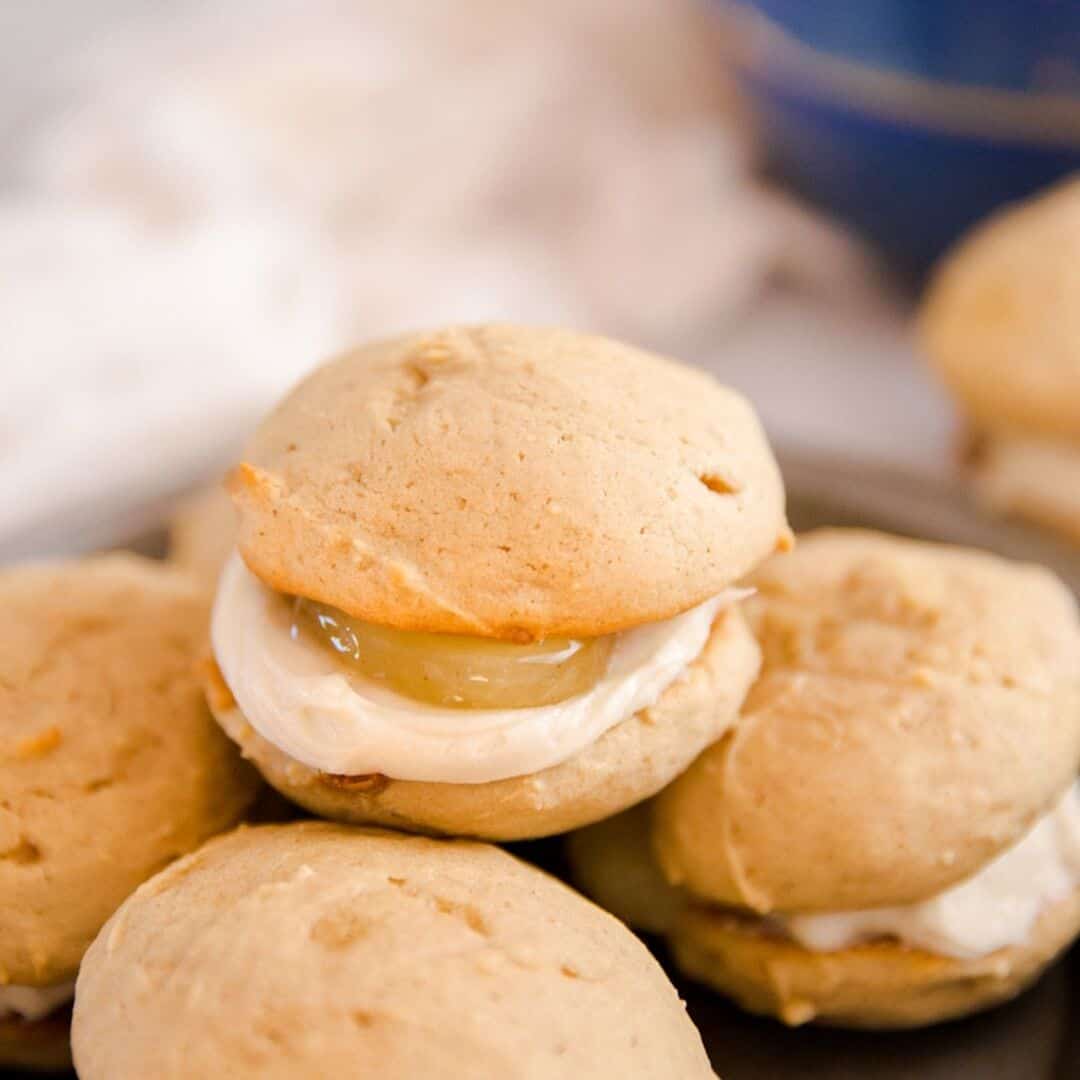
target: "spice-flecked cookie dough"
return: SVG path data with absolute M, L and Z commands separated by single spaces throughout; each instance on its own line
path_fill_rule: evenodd
M 208 588 L 213 588 L 216 584 L 222 568 L 235 546 L 236 534 L 235 512 L 228 494 L 221 485 L 215 485 L 198 491 L 184 499 L 177 507 L 169 522 L 169 536 L 168 557 L 170 563 L 187 571 Z
M 851 946 L 826 949 L 807 948 L 761 922 L 735 912 L 687 906 L 669 939 L 676 964 L 684 973 L 727 994 L 748 1010 L 777 1016 L 790 1026 L 812 1021 L 843 1027 L 878 1029 L 908 1028 L 932 1024 L 992 1007 L 1012 998 L 1029 986 L 1080 934 L 1080 887 L 1050 904 L 1036 919 L 1020 944 L 1000 946 L 983 955 L 954 956 L 889 939 L 886 934 Z
M 207 596 L 183 574 L 134 556 L 113 555 L 74 562 L 20 566 L 0 570 L 3 647 L 0 651 L 0 961 L 0 1059 L 10 1064 L 55 1064 L 66 1052 L 66 1011 L 81 956 L 107 918 L 142 881 L 213 834 L 233 826 L 256 796 L 258 778 L 212 721 L 193 668 L 207 629 Z
M 74 1058 L 82 1080 L 186 1077 L 278 1077 L 352 1075 L 365 1062 L 385 1080 L 430 1076 L 485 1078 L 607 1077 L 693 1080 L 713 1076 L 699 1037 L 672 985 L 643 945 L 616 921 L 554 879 L 492 846 L 311 822 L 288 826 L 245 828 L 211 842 L 140 888 L 108 923 L 86 957 L 79 979 L 73 1027 Z
M 213 621 L 213 663 L 207 666 L 208 699 L 221 724 L 280 791 L 318 813 L 347 821 L 502 839 L 544 835 L 599 820 L 655 793 L 727 730 L 759 668 L 759 651 L 740 614 L 737 581 L 772 552 L 790 545 L 780 474 L 750 405 L 705 374 L 607 340 L 556 330 L 483 326 L 442 330 L 369 345 L 323 366 L 297 387 L 261 426 L 229 483 L 239 516 L 239 545 L 220 579 Z
M 669 884 L 664 877 L 651 852 L 650 837 L 652 802 L 647 801 L 617 815 L 570 833 L 565 840 L 565 851 L 573 881 L 587 896 L 628 925 L 638 930 L 663 936 L 670 931 L 686 903 L 683 891 Z
M 948 257 L 932 279 L 920 317 L 921 338 L 929 358 L 957 400 L 970 428 L 964 458 L 977 492 L 989 505 L 1051 527 L 1080 544 L 1080 303 L 1080 179 L 1072 179 L 1029 201 L 1005 209 L 978 226 Z
M 857 531 L 833 530 L 802 536 L 795 554 L 773 558 L 747 580 L 758 590 L 744 606 L 763 650 L 763 669 L 733 729 L 652 802 L 615 825 L 603 822 L 570 842 L 575 876 L 601 903 L 634 922 L 667 934 L 679 967 L 756 1011 L 773 1013 L 791 1024 L 815 1020 L 852 1026 L 899 1027 L 928 1023 L 983 1008 L 1012 996 L 1033 980 L 1080 931 L 1080 794 L 1074 782 L 1080 754 L 1080 626 L 1073 597 L 1050 573 L 980 553 Z M 643 879 L 651 882 L 647 909 L 625 892 Z M 663 895 L 650 859 L 673 888 Z
M 672 933 L 676 958 L 692 973 L 728 992 L 750 1008 L 774 1012 L 790 1022 L 818 1019 L 851 1025 L 902 1026 L 942 1019 L 1001 1001 L 1026 985 L 1080 931 L 1080 796 L 1074 784 L 1080 756 L 1080 623 L 1072 594 L 1048 571 L 973 551 L 839 529 L 805 535 L 793 555 L 771 560 L 749 579 L 758 591 L 745 606 L 763 651 L 763 670 L 732 732 L 704 754 L 654 802 L 653 848 L 665 875 L 694 901 Z
M 937 922 L 944 929 L 969 915 L 968 903 L 986 903 L 978 882 L 964 891 L 946 892 L 924 905 L 878 910 L 871 915 L 885 930 L 876 938 L 871 924 L 866 940 L 840 947 L 810 947 L 792 938 L 791 930 L 806 935 L 808 944 L 823 930 L 843 929 L 843 916 L 769 921 L 743 909 L 700 902 L 688 891 L 666 883 L 650 847 L 651 802 L 569 835 L 566 846 L 574 880 L 588 896 L 633 928 L 664 936 L 681 971 L 728 994 L 752 1011 L 776 1015 L 792 1026 L 812 1021 L 859 1028 L 892 1028 L 925 1025 L 999 1004 L 1025 989 L 1074 940 L 1080 927 L 1080 888 L 1062 891 L 1035 918 L 1024 940 L 981 955 L 951 956 L 918 946 L 899 947 L 888 931 L 906 920 L 926 932 Z M 1076 838 L 1077 795 L 1073 793 L 1060 825 Z M 1005 880 L 995 899 L 1008 903 L 1009 886 Z

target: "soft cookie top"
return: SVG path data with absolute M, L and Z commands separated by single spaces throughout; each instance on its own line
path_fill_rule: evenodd
M 137 885 L 170 861 L 236 821 L 254 796 L 258 781 L 208 714 L 192 665 L 206 633 L 207 598 L 184 574 L 133 556 L 114 555 L 84 561 L 10 568 L 0 575 L 0 983 L 43 985 L 73 977 L 83 953 L 107 918 Z
M 690 1080 L 712 1076 L 700 1038 L 659 965 L 625 927 L 556 880 L 492 846 L 464 841 L 442 841 L 322 823 L 234 830 L 144 885 L 120 910 L 87 955 L 79 980 L 73 1029 L 75 1061 L 81 1078 L 228 1076 L 233 1078 L 377 1075 L 384 1080 L 424 1077 L 636 1078 L 675 1077 Z
M 751 405 L 706 374 L 608 340 L 564 331 L 497 325 L 446 329 L 368 345 L 323 366 L 295 389 L 259 429 L 230 484 L 240 517 L 240 550 L 249 567 L 270 587 L 333 605 L 370 622 L 406 629 L 528 640 L 557 635 L 598 636 L 677 614 L 719 592 L 789 540 L 780 474 Z
M 921 335 L 930 358 L 978 427 L 1080 442 L 1080 179 L 1072 179 L 1038 198 L 999 213 L 976 229 L 942 265 L 929 289 L 921 317 Z
M 841 910 L 918 902 L 965 878 L 1022 836 L 1074 779 L 1080 757 L 1080 624 L 1072 594 L 1049 572 L 980 553 L 866 532 L 838 530 L 805 535 L 792 555 L 771 559 L 750 579 L 759 592 L 745 607 L 763 648 L 763 670 L 732 733 L 705 753 L 659 799 L 654 811 L 655 850 L 669 878 L 706 899 L 768 911 Z

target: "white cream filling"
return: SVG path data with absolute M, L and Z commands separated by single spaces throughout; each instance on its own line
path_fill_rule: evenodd
M 294 759 L 327 773 L 350 775 L 379 773 L 396 779 L 456 783 L 481 783 L 535 773 L 567 760 L 616 725 L 653 704 L 703 650 L 718 611 L 747 594 L 734 588 L 676 617 L 618 634 L 605 673 L 590 690 L 558 703 L 534 708 L 496 709 L 445 708 L 414 701 L 378 683 L 345 672 L 331 651 L 291 632 L 289 606 L 249 571 L 235 551 L 221 574 L 212 620 L 211 634 L 216 661 L 243 714 L 258 733 Z
M 981 495 L 991 504 L 1006 509 L 1019 509 L 1035 505 L 1044 506 L 1054 512 L 1080 517 L 1080 447 L 1065 442 L 1010 436 L 993 435 L 989 438 L 984 460 L 975 468 L 976 484 Z
M 40 987 L 35 987 L 9 984 L 0 986 L 0 1020 L 13 1016 L 32 1022 L 43 1019 L 73 999 L 75 991 L 75 979 Z
M 1026 942 L 1038 917 L 1046 908 L 1068 897 L 1080 884 L 1080 784 L 1074 784 L 1054 807 L 1020 841 L 964 882 L 923 902 L 904 906 L 857 911 L 786 916 L 771 919 L 798 943 L 814 951 L 831 951 L 843 949 L 884 935 L 937 954 L 960 958 L 981 957 L 1004 947 Z

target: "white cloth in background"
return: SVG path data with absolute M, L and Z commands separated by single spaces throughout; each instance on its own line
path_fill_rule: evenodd
M 743 137 L 729 114 L 703 9 L 691 0 L 369 0 L 345 5 L 324 0 L 232 0 L 145 22 L 98 44 L 64 74 L 71 104 L 41 127 L 20 161 L 24 191 L 0 206 L 0 323 L 15 326 L 0 373 L 0 544 L 61 519 L 75 504 L 114 514 L 221 461 L 253 418 L 315 361 L 348 342 L 441 322 L 499 318 L 573 325 L 635 340 L 726 369 L 729 359 L 715 345 L 778 283 L 868 319 L 896 317 L 859 246 L 757 181 Z
M 11 200 L 0 205 L 0 323 L 4 330 L 3 359 L 0 363 L 0 538 L 32 552 L 27 530 L 40 530 L 42 554 L 80 544 L 65 525 L 72 515 L 85 527 L 144 501 L 181 490 L 195 476 L 212 471 L 287 378 L 340 344 L 335 280 L 309 236 L 238 215 L 164 238 L 111 209 Z

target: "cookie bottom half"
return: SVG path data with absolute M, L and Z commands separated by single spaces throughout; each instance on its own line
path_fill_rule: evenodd
M 599 821 L 655 794 L 730 728 L 760 667 L 760 651 L 740 611 L 729 608 L 717 618 L 703 652 L 653 706 L 621 722 L 565 762 L 533 774 L 478 785 L 396 780 L 378 774 L 358 777 L 328 775 L 295 760 L 260 735 L 241 713 L 214 663 L 207 664 L 206 687 L 211 709 L 225 731 L 278 791 L 315 814 L 343 822 L 378 824 L 414 832 L 441 833 L 495 840 L 517 840 L 551 835 Z
M 748 1011 L 774 1016 L 791 1026 L 812 1022 L 851 1028 L 882 1029 L 919 1027 L 967 1015 L 1007 1001 L 1028 987 L 1080 932 L 1080 890 L 1044 911 L 1024 944 L 1000 949 L 981 958 L 961 959 L 937 955 L 890 940 L 876 941 L 833 952 L 813 952 L 772 931 L 758 918 L 724 910 L 690 906 L 681 915 L 669 939 L 678 968 L 691 977 L 733 998 Z

